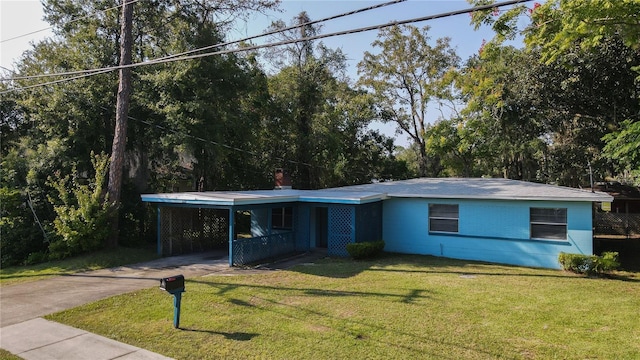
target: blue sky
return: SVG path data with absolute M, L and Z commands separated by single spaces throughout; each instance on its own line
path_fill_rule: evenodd
M 49 27 L 49 25 L 41 20 L 43 15 L 41 3 L 37 0 L 0 0 L 0 45 L 0 66 L 10 68 L 24 50 L 28 50 L 30 42 L 41 40 L 52 35 L 51 31 L 45 31 L 10 41 L 4 40 Z M 328 33 L 386 23 L 396 20 L 404 20 L 469 8 L 471 6 L 464 0 L 410 0 L 405 2 L 392 5 L 324 23 L 322 33 Z M 240 24 L 230 36 L 237 39 L 262 33 L 272 21 L 281 19 L 288 23 L 301 11 L 306 11 L 313 20 L 323 18 L 385 2 L 385 1 L 351 0 L 283 0 L 281 6 L 282 12 L 274 12 L 252 15 L 248 21 Z M 485 28 L 475 31 L 470 23 L 470 15 L 459 15 L 451 17 L 413 24 L 420 27 L 427 25 L 431 27 L 430 34 L 433 40 L 445 36 L 451 38 L 451 44 L 463 61 L 477 52 L 484 39 L 489 40 L 493 37 L 492 30 Z M 362 33 L 328 38 L 321 40 L 330 48 L 340 48 L 348 57 L 348 75 L 355 80 L 357 76 L 356 64 L 362 59 L 364 51 L 375 51 L 371 46 L 377 35 L 377 30 Z M 393 126 L 381 126 L 382 130 L 389 135 L 393 135 Z M 398 144 L 406 146 L 405 135 L 400 135 L 397 139 Z M 254 43 L 263 43 L 258 38 Z

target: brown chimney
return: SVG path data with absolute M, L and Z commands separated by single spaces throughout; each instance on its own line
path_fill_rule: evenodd
M 275 170 L 274 178 L 275 180 L 275 189 L 290 189 L 292 188 L 291 183 L 291 179 L 289 174 L 285 169 L 279 168 Z

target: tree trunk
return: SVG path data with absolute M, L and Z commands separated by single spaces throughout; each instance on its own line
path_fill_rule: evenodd
M 121 68 L 119 71 L 119 85 L 117 94 L 115 128 L 112 149 L 109 172 L 108 195 L 108 200 L 114 207 L 114 209 L 111 221 L 111 232 L 108 240 L 107 247 L 112 248 L 117 247 L 118 243 L 119 228 L 118 221 L 119 217 L 118 210 L 120 202 L 124 156 L 126 145 L 127 120 L 131 91 L 131 68 Z M 132 58 L 132 29 L 133 7 L 132 0 L 123 0 L 121 19 L 120 52 L 120 66 L 131 64 Z
M 419 176 L 421 177 L 425 177 L 429 176 L 429 161 L 428 156 L 426 150 L 426 145 L 424 142 L 418 141 L 416 143 L 419 147 L 419 156 L 418 160 L 419 170 Z

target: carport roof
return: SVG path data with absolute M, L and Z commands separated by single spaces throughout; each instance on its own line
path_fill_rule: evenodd
M 360 190 L 355 191 L 309 190 L 255 190 L 251 191 L 222 191 L 200 192 L 190 192 L 155 194 L 148 194 L 142 195 L 142 201 L 154 203 L 163 203 L 189 205 L 224 206 L 257 205 L 264 204 L 295 202 L 313 202 L 343 204 L 361 204 L 379 201 L 385 198 L 385 194 Z

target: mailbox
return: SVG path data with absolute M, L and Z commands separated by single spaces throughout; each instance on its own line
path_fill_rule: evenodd
M 160 288 L 164 290 L 173 295 L 174 299 L 174 327 L 179 328 L 180 317 L 181 297 L 183 292 L 185 292 L 184 277 L 183 275 L 177 275 L 169 277 L 160 279 Z
M 177 275 L 169 277 L 160 279 L 160 287 L 161 289 L 173 294 L 185 291 L 184 279 L 184 275 Z

